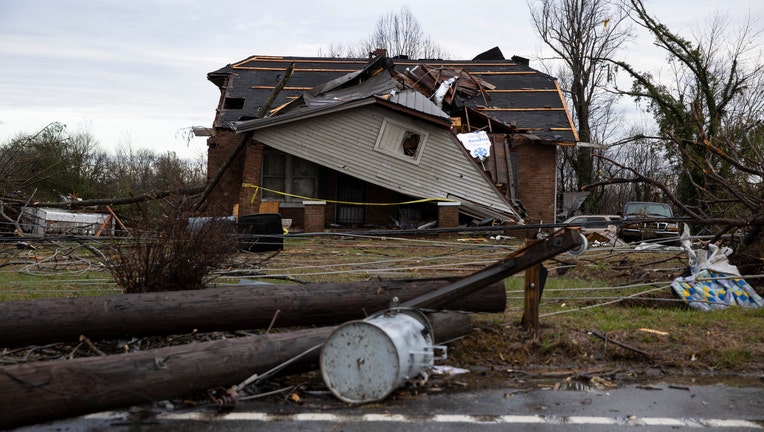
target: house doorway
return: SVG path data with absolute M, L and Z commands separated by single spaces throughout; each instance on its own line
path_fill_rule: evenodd
M 336 206 L 336 223 L 342 225 L 361 225 L 365 223 L 366 219 L 366 205 L 346 204 L 342 202 L 353 203 L 366 203 L 366 183 L 354 177 L 339 173 L 337 176 L 337 200 L 341 202 Z

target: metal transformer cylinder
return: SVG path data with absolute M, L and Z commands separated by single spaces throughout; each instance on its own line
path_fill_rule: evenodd
M 325 383 L 332 393 L 341 400 L 350 403 L 366 403 L 381 400 L 410 380 L 424 373 L 433 366 L 435 359 L 435 349 L 442 349 L 445 354 L 445 347 L 433 347 L 433 328 L 424 314 L 414 309 L 392 309 L 363 320 L 348 322 L 338 327 L 327 339 L 321 351 L 320 364 L 322 375 Z

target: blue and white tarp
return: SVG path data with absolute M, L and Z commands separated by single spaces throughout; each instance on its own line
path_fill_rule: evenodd
M 692 308 L 706 311 L 723 308 L 733 305 L 755 308 L 764 307 L 764 299 L 741 277 L 737 268 L 729 263 L 727 258 L 733 251 L 728 248 L 721 248 L 713 244 L 707 244 L 704 249 L 694 250 L 691 246 L 689 239 L 689 230 L 686 225 L 681 238 L 681 243 L 688 255 L 692 276 L 676 278 L 671 284 L 672 290 Z

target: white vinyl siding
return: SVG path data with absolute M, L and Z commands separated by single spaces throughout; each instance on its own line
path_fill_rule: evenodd
M 447 198 L 450 193 L 466 198 L 491 208 L 512 212 L 507 203 L 465 151 L 457 138 L 449 130 L 416 120 L 380 107 L 367 106 L 254 130 L 254 138 L 266 145 L 337 171 L 410 196 L 425 198 Z M 411 157 L 391 157 L 376 148 L 385 121 L 394 123 L 412 131 L 421 131 L 426 138 L 421 144 L 417 157 L 418 165 L 411 164 Z

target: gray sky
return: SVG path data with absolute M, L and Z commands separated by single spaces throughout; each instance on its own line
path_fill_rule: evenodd
M 177 132 L 193 125 L 211 126 L 220 92 L 206 78 L 207 73 L 253 55 L 314 56 L 332 44 L 354 42 L 368 38 L 380 17 L 407 5 L 426 34 L 456 59 L 468 59 L 497 45 L 507 57 L 518 55 L 534 59 L 545 52 L 532 27 L 526 0 L 486 0 L 478 3 L 444 0 L 361 2 L 326 0 L 292 0 L 288 3 L 255 1 L 149 0 L 112 1 L 84 0 L 0 0 L 0 144 L 21 132 L 32 133 L 53 121 L 65 123 L 71 131 L 90 130 L 103 149 L 110 152 L 129 143 L 133 149 L 148 148 L 159 152 L 174 151 L 183 157 L 196 157 L 207 148 L 203 138 L 194 138 L 189 146 Z M 731 22 L 739 22 L 749 17 L 764 19 L 764 0 L 645 0 L 646 8 L 658 19 L 687 38 L 717 12 L 728 12 Z M 651 38 L 643 36 L 629 49 L 627 60 L 636 65 L 651 63 L 658 67 L 663 59 L 651 49 Z

